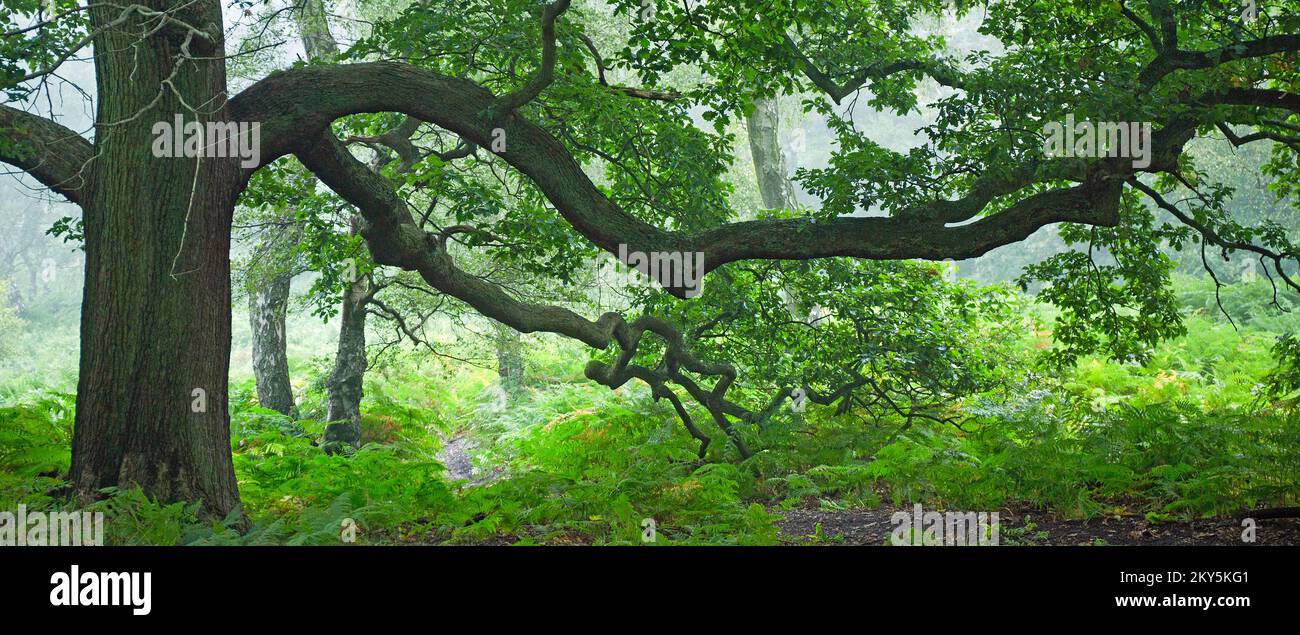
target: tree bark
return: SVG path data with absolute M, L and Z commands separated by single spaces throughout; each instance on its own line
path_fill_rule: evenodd
M 324 434 L 327 450 L 333 450 L 332 444 L 343 443 L 358 448 L 360 439 L 360 405 L 363 395 L 363 380 L 367 365 L 365 332 L 367 307 L 370 297 L 367 284 L 364 278 L 350 285 L 344 296 L 341 311 L 341 322 L 335 363 L 327 383 L 328 397 L 327 423 Z
M 762 200 L 765 209 L 791 209 L 797 206 L 795 194 L 789 179 L 786 163 L 779 142 L 779 124 L 780 118 L 779 103 L 775 97 L 756 99 L 754 111 L 747 120 L 750 147 L 756 177 Z
M 323 0 L 301 0 L 295 8 L 295 18 L 306 55 L 311 60 L 327 59 L 339 54 L 339 48 L 337 42 L 330 31 Z
M 172 16 L 203 31 L 206 40 L 183 28 L 167 27 L 139 41 L 151 28 L 136 14 L 125 25 L 107 26 L 124 12 L 118 5 L 91 4 L 92 28 L 101 29 L 94 42 L 98 96 L 95 167 L 89 199 L 84 199 L 86 272 L 81 325 L 80 365 L 70 479 L 82 496 L 95 496 L 102 487 L 138 485 L 148 495 L 164 502 L 201 500 L 206 513 L 223 517 L 240 503 L 231 458 L 227 396 L 231 322 L 229 249 L 234 202 L 244 179 L 235 158 L 153 157 L 153 125 L 182 113 L 186 121 L 225 120 L 225 79 L 220 4 L 208 2 L 171 7 Z M 207 105 L 207 110 L 190 110 L 193 104 Z M 189 60 L 181 60 L 188 39 Z
M 756 99 L 754 111 L 747 120 L 747 126 L 753 166 L 764 209 L 794 209 L 798 206 L 792 184 L 787 175 L 787 168 L 780 144 L 780 113 L 778 97 Z M 792 318 L 802 321 L 808 319 L 808 309 L 799 305 L 787 286 L 782 288 L 781 295 L 787 311 Z
M 292 275 L 289 271 L 271 273 L 268 280 L 262 281 L 249 290 L 249 319 L 252 335 L 252 361 L 259 405 L 288 416 L 295 416 L 295 406 L 288 366 L 286 347 L 286 318 Z

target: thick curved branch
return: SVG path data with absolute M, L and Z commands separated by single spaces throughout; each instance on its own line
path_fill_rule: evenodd
M 1211 68 L 1232 61 L 1262 57 L 1275 54 L 1300 50 L 1300 34 L 1285 34 L 1237 43 L 1206 51 L 1179 51 L 1173 55 L 1172 64 L 1174 69 L 1183 70 L 1193 70 Z
M 1186 51 L 1176 49 L 1176 38 L 1170 42 L 1167 30 L 1165 45 L 1157 47 L 1157 56 L 1140 72 L 1139 79 L 1142 86 L 1148 88 L 1155 86 L 1161 79 L 1178 70 L 1199 70 L 1211 68 L 1233 61 L 1263 57 L 1275 54 L 1300 50 L 1300 34 L 1286 34 L 1231 44 L 1215 49 L 1204 51 Z
M 1300 94 L 1292 93 L 1280 90 L 1256 88 L 1233 88 L 1207 94 L 1201 97 L 1199 101 L 1208 104 L 1233 105 L 1286 110 L 1300 114 Z
M 597 246 L 614 255 L 622 244 L 628 252 L 704 253 L 705 272 L 740 259 L 809 259 L 844 255 L 869 259 L 968 258 L 1022 240 L 1044 225 L 1060 222 L 1112 225 L 1118 222 L 1117 205 L 1120 179 L 1105 176 L 1100 168 L 1079 176 L 1082 185 L 1038 193 L 978 221 L 954 227 L 953 201 L 937 201 L 903 217 L 843 217 L 817 222 L 801 219 L 770 219 L 728 224 L 693 235 L 664 229 L 639 220 L 614 203 L 592 183 L 567 149 L 547 131 L 518 115 L 494 122 L 484 117 L 497 101 L 491 93 L 472 82 L 397 63 L 304 67 L 273 74 L 237 96 L 230 105 L 239 120 L 262 121 L 263 161 L 301 149 L 304 130 L 322 130 L 338 117 L 365 112 L 401 112 L 442 127 L 481 147 L 492 147 L 499 137 L 506 147 L 497 154 L 537 185 L 568 223 Z M 981 206 L 958 206 L 967 219 L 981 210 Z M 997 189 L 1012 191 L 1034 183 L 1030 178 L 1014 187 Z M 683 296 L 684 290 L 668 289 Z
M 20 168 L 51 189 L 74 203 L 81 203 L 86 197 L 90 183 L 89 176 L 89 165 L 95 154 L 94 146 L 75 132 L 49 119 L 0 104 L 0 160 Z

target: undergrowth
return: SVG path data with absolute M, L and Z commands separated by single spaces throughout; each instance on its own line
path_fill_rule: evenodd
M 318 445 L 324 413 L 323 377 L 327 363 L 295 361 L 298 419 L 257 407 L 251 379 L 237 377 L 231 384 L 232 447 L 243 507 L 226 519 L 202 518 L 196 505 L 156 503 L 132 489 L 108 490 L 89 508 L 105 512 L 108 544 L 338 544 L 351 522 L 361 544 L 643 544 L 652 531 L 657 544 L 771 544 L 778 541 L 775 523 L 784 509 L 812 506 L 833 509 L 919 502 L 943 508 L 993 510 L 1014 507 L 1073 517 L 1141 513 L 1154 522 L 1226 515 L 1254 507 L 1300 504 L 1299 345 L 1281 332 L 1290 323 L 1262 309 L 1258 291 L 1235 291 L 1224 299 L 1246 317 L 1234 328 L 1207 306 L 1204 285 L 1183 285 L 1189 335 L 1160 345 L 1146 365 L 1085 358 L 1063 375 L 1028 366 L 1015 390 L 967 398 L 952 406 L 962 414 L 956 425 L 810 408 L 804 413 L 785 413 L 739 429 L 758 453 L 742 462 L 718 431 L 704 461 L 668 404 L 655 402 L 643 386 L 610 391 L 582 379 L 583 355 L 575 349 L 542 347 L 532 353 L 530 382 L 512 395 L 500 390 L 494 372 L 438 361 L 403 359 L 367 374 L 361 449 L 347 455 L 327 455 Z M 68 509 L 76 506 L 63 496 L 75 406 L 72 394 L 43 391 L 15 380 L 0 388 L 0 509 Z M 440 453 L 448 440 L 462 436 L 473 441 L 474 483 L 447 479 Z M 1019 345 L 1030 355 L 1045 347 L 1039 319 Z

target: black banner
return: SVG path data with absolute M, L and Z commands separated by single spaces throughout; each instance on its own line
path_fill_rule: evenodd
M 1295 614 L 1295 549 L 1259 547 L 1131 548 L 930 547 L 676 548 L 403 548 L 399 547 L 255 548 L 88 548 L 5 548 L 1 550 L 0 599 L 6 615 L 64 619 L 156 621 L 239 618 L 278 610 L 306 620 L 370 616 L 416 618 L 461 607 L 460 602 L 499 607 L 492 620 L 522 617 L 520 610 L 654 602 L 654 618 L 723 600 L 761 622 L 762 613 L 797 606 L 860 607 L 867 603 L 892 611 L 914 609 L 926 614 L 941 606 L 947 619 L 960 619 L 960 611 L 1008 616 L 1049 613 L 1093 618 L 1102 613 L 1139 618 L 1199 622 Z

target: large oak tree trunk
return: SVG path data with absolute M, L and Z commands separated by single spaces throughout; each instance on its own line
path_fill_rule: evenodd
M 102 487 L 138 485 L 149 495 L 164 501 L 203 500 L 205 512 L 224 516 L 239 503 L 230 450 L 227 384 L 230 348 L 230 289 L 229 244 L 233 206 L 242 178 L 235 159 L 154 157 L 152 125 L 183 113 L 185 121 L 225 118 L 225 83 L 220 4 L 204 2 L 173 9 L 174 16 L 205 31 L 210 39 L 192 38 L 188 52 L 197 59 L 180 60 L 186 31 L 167 27 L 133 46 L 146 27 L 137 15 L 123 25 L 107 26 L 123 12 L 117 5 L 91 3 L 92 28 L 103 29 L 94 39 L 98 102 L 94 185 L 85 207 L 86 272 L 81 325 L 80 367 L 70 480 L 82 495 L 93 495 Z

